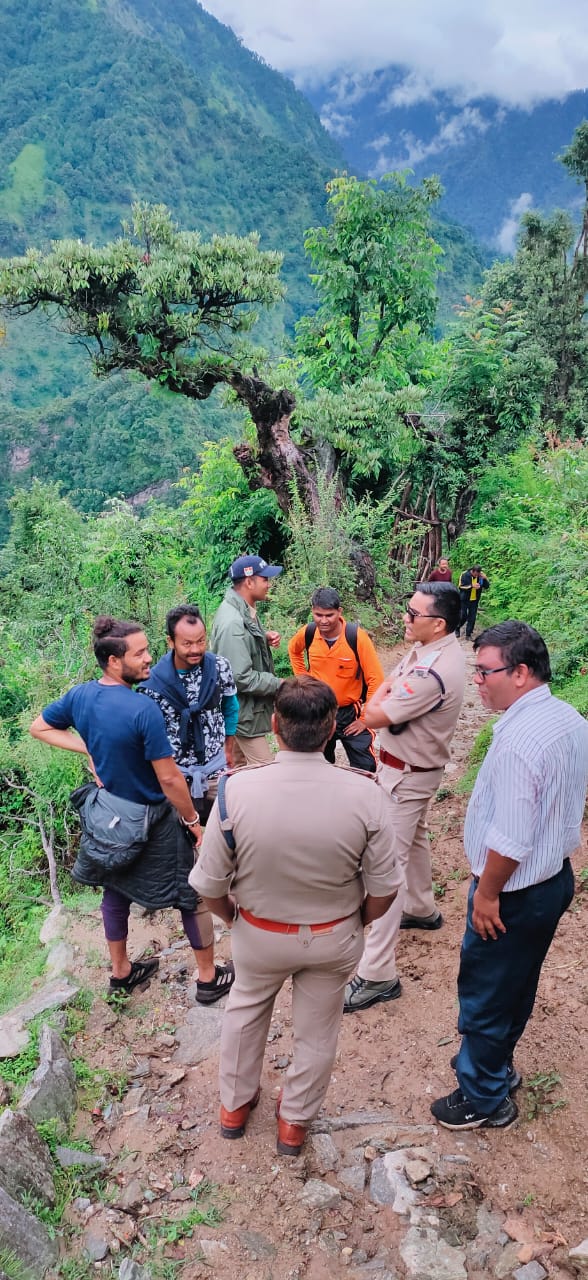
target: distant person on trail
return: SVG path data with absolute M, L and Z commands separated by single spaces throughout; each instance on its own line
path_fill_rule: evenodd
M 471 639 L 474 629 L 481 593 L 489 588 L 490 584 L 488 579 L 478 564 L 464 571 L 460 576 L 458 587 L 461 600 L 461 610 L 460 623 L 456 633 L 459 638 L 461 629 L 465 625 L 467 639 Z
M 288 651 L 294 675 L 308 674 L 329 684 L 335 694 L 338 704 L 335 733 L 327 742 L 324 753 L 329 762 L 334 763 L 336 740 L 342 743 L 351 766 L 375 773 L 377 766 L 374 748 L 375 733 L 367 725 L 363 716 L 364 706 L 384 681 L 384 674 L 373 644 L 367 632 L 356 623 L 347 623 L 342 612 L 340 598 L 336 590 L 330 587 L 321 587 L 314 592 L 311 603 L 313 621 L 299 629 L 289 642 Z
M 431 573 L 428 580 L 431 582 L 452 582 L 452 575 L 448 560 L 444 557 L 440 557 L 436 568 Z
M 257 614 L 257 605 L 267 598 L 271 580 L 282 572 L 282 566 L 270 565 L 259 555 L 245 555 L 235 560 L 229 570 L 231 584 L 214 618 L 210 635 L 210 649 L 229 661 L 236 685 L 239 703 L 239 715 L 233 751 L 233 767 L 271 763 L 273 756 L 265 735 L 270 732 L 274 698 L 282 680 L 275 675 L 270 649 L 279 646 L 281 637 L 277 632 L 264 630 Z
M 198 964 L 197 1003 L 211 1004 L 225 994 L 232 982 L 220 981 L 213 962 L 213 933 L 211 916 L 187 881 L 201 837 L 200 821 L 183 776 L 175 763 L 160 709 L 148 697 L 139 697 L 132 686 L 150 675 L 150 657 L 147 638 L 140 624 L 98 616 L 93 629 L 94 654 L 103 676 L 73 687 L 63 697 L 47 706 L 30 727 L 32 736 L 49 745 L 88 755 L 97 782 L 78 789 L 72 797 L 79 811 L 83 834 L 72 876 L 82 884 L 103 886 L 102 915 L 112 966 L 109 995 L 127 995 L 148 980 L 159 966 L 158 958 L 131 961 L 127 953 L 128 918 L 132 901 L 151 911 L 172 907 L 180 910 L 184 928 Z
M 168 652 L 152 669 L 149 677 L 138 686 L 138 692 L 151 697 L 161 709 L 176 762 L 187 780 L 194 803 L 202 821 L 206 822 L 216 795 L 219 774 L 227 767 L 232 768 L 234 736 L 237 726 L 239 707 L 236 688 L 230 666 L 226 659 L 207 650 L 206 628 L 197 605 L 186 604 L 170 609 L 166 619 Z
M 486 629 L 474 640 L 474 677 L 483 706 L 490 712 L 504 712 L 493 728 L 493 741 L 479 771 L 465 817 L 464 846 L 472 874 L 458 979 L 460 1050 L 449 1063 L 457 1073 L 458 1089 L 432 1103 L 431 1110 L 437 1122 L 447 1129 L 506 1128 L 518 1117 L 511 1095 L 522 1083 L 512 1057 L 533 1011 L 542 966 L 561 918 L 574 898 L 574 878 L 570 858 L 580 844 L 588 777 L 588 724 L 571 705 L 551 695 L 548 682 L 551 678 L 549 655 L 541 635 L 523 621 L 509 620 Z

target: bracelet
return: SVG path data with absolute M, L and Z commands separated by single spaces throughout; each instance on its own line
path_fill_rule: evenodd
M 189 821 L 182 818 L 183 824 L 187 827 L 192 827 L 200 825 L 200 820 L 198 816 L 193 820 Z

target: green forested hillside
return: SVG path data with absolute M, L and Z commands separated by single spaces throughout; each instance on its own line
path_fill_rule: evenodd
M 292 324 L 312 298 L 302 244 L 304 227 L 322 218 L 325 181 L 343 159 L 306 100 L 284 79 L 243 49 L 230 31 L 213 20 L 192 0 L 180 0 L 171 10 L 164 0 L 131 0 L 127 5 L 104 0 L 7 1 L 0 9 L 0 252 L 11 255 L 68 235 L 103 241 L 117 235 L 135 197 L 165 202 L 183 223 L 204 233 L 258 230 L 264 246 L 281 247 L 288 290 L 284 304 L 273 311 L 272 334 Z M 96 509 L 105 498 L 178 476 L 183 466 L 195 464 L 203 440 L 230 428 L 231 415 L 220 406 L 166 405 L 164 396 L 127 381 L 114 388 L 94 383 L 86 353 L 51 329 L 45 320 L 10 321 L 0 351 L 0 453 L 5 463 L 0 495 L 0 528 L 5 529 L 7 493 L 37 476 L 59 479 L 83 509 Z M 116 447 L 112 434 L 117 421 L 122 431 Z
M 5 0 L 0 9 L 0 255 L 12 255 L 69 235 L 100 243 L 117 236 L 135 198 L 165 203 L 182 226 L 210 233 L 259 231 L 262 247 L 278 249 L 284 256 L 285 299 L 258 330 L 258 340 L 280 355 L 298 317 L 316 306 L 303 245 L 306 228 L 324 221 L 326 179 L 344 166 L 343 157 L 305 98 L 286 80 L 241 46 L 231 31 L 214 20 L 193 0 L 90 0 Z M 24 322 L 10 318 L 0 350 L 0 454 L 6 463 L 0 485 L 0 534 L 6 527 L 6 495 L 35 476 L 60 480 L 83 510 L 98 508 L 103 497 L 131 494 L 149 484 L 176 478 L 182 465 L 193 465 L 204 440 L 230 430 L 236 420 L 224 406 L 175 404 L 171 414 L 161 396 L 150 397 L 127 381 L 115 391 L 93 381 L 86 353 L 39 317 Z M 439 293 L 441 322 L 451 317 L 453 304 L 479 281 L 482 263 L 476 244 L 459 228 L 443 222 L 437 232 L 444 251 Z M 132 450 L 123 431 L 117 463 L 99 442 L 111 440 L 114 407 L 132 427 Z
M 343 158 L 304 98 L 284 79 L 242 49 L 235 37 L 190 0 L 174 5 L 172 22 L 166 0 L 128 0 L 127 5 L 101 0 L 50 0 L 40 7 L 37 0 L 7 1 L 0 10 L 0 252 L 21 252 L 30 244 L 71 235 L 99 239 L 116 235 L 133 199 L 164 201 L 183 224 L 210 232 L 259 230 L 265 244 L 281 242 L 287 255 L 286 274 L 303 279 L 300 231 L 317 217 L 324 204 L 324 181 Z

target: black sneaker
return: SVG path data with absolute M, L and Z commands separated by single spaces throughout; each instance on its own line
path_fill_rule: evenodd
M 159 956 L 143 961 L 133 961 L 129 973 L 126 978 L 120 979 L 111 976 L 109 986 L 109 996 L 126 998 L 134 990 L 147 984 L 159 967 Z
M 453 1130 L 467 1130 L 484 1126 L 496 1128 L 507 1128 L 518 1118 L 518 1108 L 508 1095 L 495 1111 L 489 1114 L 478 1111 L 458 1088 L 450 1094 L 435 1101 L 430 1108 L 434 1117 L 441 1126 Z
M 516 1069 L 512 1060 L 508 1064 L 507 1080 L 506 1081 L 509 1094 L 511 1094 L 521 1086 L 522 1082 L 522 1076 Z M 450 1060 L 450 1065 L 454 1072 L 456 1068 L 458 1055 L 456 1053 Z
M 208 982 L 203 982 L 199 979 L 196 984 L 196 1003 L 203 1005 L 211 1005 L 223 998 L 228 994 L 235 979 L 234 964 L 230 961 L 225 965 L 215 965 L 215 978 Z
M 400 997 L 402 991 L 401 984 L 398 978 L 391 982 L 374 982 L 355 976 L 345 988 L 344 1012 L 360 1011 L 370 1007 L 379 1002 L 386 1002 Z
M 417 917 L 402 913 L 399 929 L 418 929 L 430 931 L 438 930 L 442 927 L 444 922 L 441 912 L 437 911 L 426 917 Z

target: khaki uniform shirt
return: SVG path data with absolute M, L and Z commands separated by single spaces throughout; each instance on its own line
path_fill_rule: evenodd
M 409 764 L 432 769 L 442 768 L 449 759 L 451 744 L 463 698 L 465 685 L 465 655 L 454 633 L 425 646 L 418 642 L 414 644 L 392 673 L 393 688 L 388 698 L 382 702 L 381 708 L 393 726 L 408 722 L 400 734 L 393 734 L 386 727 L 379 730 L 380 744 L 386 751 Z M 441 678 L 445 687 L 445 696 L 439 707 L 442 693 L 438 680 L 431 673 L 432 667 Z
M 280 751 L 273 765 L 235 772 L 227 781 L 225 799 L 237 850 L 231 853 L 221 830 L 217 803 L 208 821 L 197 864 L 190 875 L 190 883 L 203 897 L 220 898 L 230 891 L 242 907 L 263 918 L 293 924 L 322 923 L 350 915 L 360 907 L 366 892 L 382 898 L 398 890 L 402 882 L 396 863 L 392 803 L 375 779 L 327 763 L 322 754 Z

